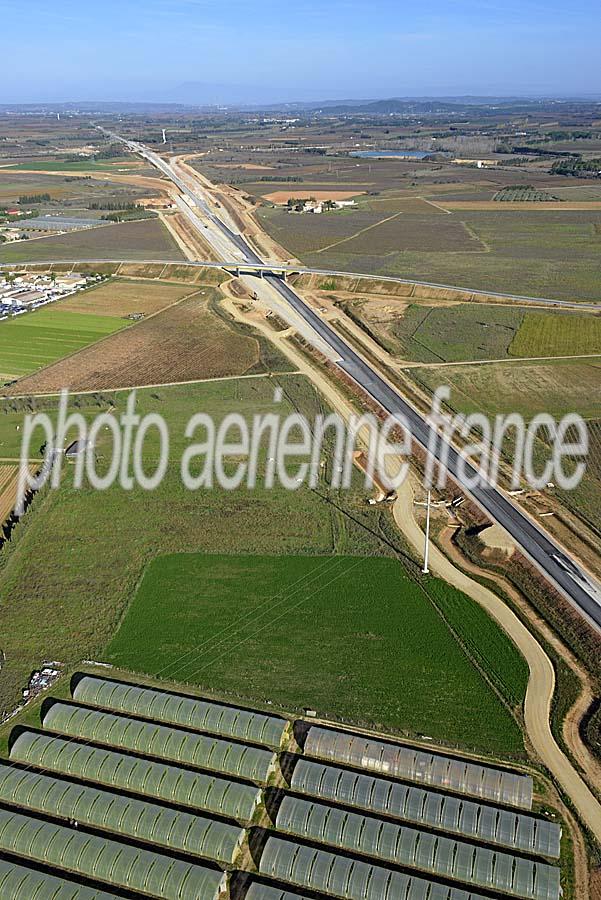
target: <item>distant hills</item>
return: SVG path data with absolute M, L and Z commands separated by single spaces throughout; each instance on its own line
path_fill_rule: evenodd
M 310 114 L 376 116 L 456 116 L 473 114 L 475 109 L 492 115 L 499 112 L 548 110 L 553 107 L 564 109 L 585 104 L 598 104 L 601 98 L 597 96 L 574 98 L 533 98 L 513 96 L 497 97 L 473 96 L 433 97 L 395 97 L 386 99 L 360 100 L 355 99 L 318 101 L 258 102 L 257 98 L 262 92 L 250 86 L 239 88 L 235 86 L 188 82 L 165 92 L 162 97 L 140 101 L 82 101 L 15 104 L 0 104 L 0 113 L 18 112 L 43 114 L 60 112 L 75 114 L 146 114 L 204 112 L 241 112 L 261 114 Z
M 445 113 L 454 114 L 471 111 L 476 107 L 495 109 L 507 107 L 516 107 L 531 108 L 552 103 L 565 104 L 567 100 L 546 100 L 518 97 L 489 97 L 466 96 L 462 97 L 453 97 L 393 98 L 363 102 L 349 101 L 344 103 L 313 106 L 313 109 L 326 109 L 330 114 L 415 115 L 429 115 Z

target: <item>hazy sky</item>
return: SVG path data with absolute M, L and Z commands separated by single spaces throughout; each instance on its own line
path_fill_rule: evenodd
M 428 4 L 398 0 L 229 0 L 149 0 L 139 3 L 111 0 L 0 0 L 2 64 L 0 103 L 70 100 L 182 100 L 190 102 L 261 102 L 272 100 L 364 98 L 437 94 L 601 94 L 600 57 L 601 7 L 598 0 L 505 0 L 433 0 Z

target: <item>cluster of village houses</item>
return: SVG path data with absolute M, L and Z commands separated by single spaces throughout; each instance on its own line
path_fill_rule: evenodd
M 74 273 L 53 275 L 33 273 L 25 273 L 15 274 L 8 272 L 0 275 L 0 319 L 25 312 L 64 297 L 101 280 L 103 276 L 97 275 L 83 275 Z
M 28 237 L 19 224 L 24 221 L 25 217 L 33 215 L 33 210 L 24 210 L 17 207 L 0 208 L 0 243 L 17 241 Z

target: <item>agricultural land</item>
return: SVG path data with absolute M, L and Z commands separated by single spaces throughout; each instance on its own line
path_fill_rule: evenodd
M 348 299 L 340 301 L 341 308 L 391 354 L 401 360 L 427 363 L 496 360 L 532 357 L 567 357 L 601 353 L 601 319 L 593 314 L 581 315 L 574 312 L 548 312 L 512 305 L 478 303 L 478 305 L 453 302 L 431 305 L 426 301 L 395 301 L 385 297 L 372 296 L 359 300 Z
M 104 224 L 96 228 L 53 236 L 34 238 L 24 241 L 0 245 L 0 262 L 18 264 L 24 261 L 48 261 L 66 259 L 133 259 L 154 259 L 175 260 L 183 258 L 180 248 L 159 219 L 146 219 L 146 220 L 113 224 Z
M 0 330 L 0 378 L 7 381 L 32 373 L 125 327 L 127 322 L 117 316 L 95 315 L 56 308 L 44 308 L 2 323 Z
M 601 576 L 601 291 L 599 277 L 601 238 L 601 123 L 597 104 L 566 102 L 429 108 L 404 104 L 276 111 L 159 109 L 72 114 L 59 120 L 42 112 L 6 113 L 0 131 L 0 263 L 10 263 L 0 335 L 0 719 L 21 703 L 32 674 L 51 659 L 65 675 L 91 659 L 136 679 L 155 679 L 232 704 L 319 718 L 505 762 L 534 769 L 536 811 L 563 818 L 562 889 L 565 900 L 594 900 L 593 871 L 601 878 L 598 819 L 601 730 L 597 637 L 578 613 L 527 559 L 528 551 L 490 520 L 458 483 L 425 494 L 422 451 L 415 446 L 410 478 L 395 491 L 365 486 L 362 455 L 356 453 L 350 490 L 335 489 L 333 436 L 323 442 L 316 484 L 226 488 L 217 482 L 191 490 L 181 482 L 183 452 L 206 435 L 185 431 L 192 416 L 202 412 L 217 423 L 233 412 L 250 425 L 258 416 L 376 411 L 347 375 L 320 351 L 315 335 L 267 280 L 202 264 L 222 259 L 223 240 L 236 266 L 242 257 L 234 230 L 277 272 L 288 262 L 288 280 L 307 305 L 411 403 L 425 414 L 436 387 L 449 385 L 451 413 L 521 414 L 527 424 L 540 413 L 583 416 L 590 436 L 587 468 L 577 490 L 563 491 L 551 481 L 534 490 L 522 482 L 512 501 L 592 577 Z M 75 486 L 79 460 L 60 454 L 79 435 L 74 424 L 54 455 L 62 464 L 61 485 L 28 494 L 25 515 L 12 515 L 24 415 L 43 411 L 55 422 L 62 388 L 70 389 L 69 408 L 89 424 L 100 412 L 122 416 L 135 389 L 135 413 L 163 416 L 170 436 L 165 476 L 155 490 Z M 12 295 L 16 274 L 32 270 L 107 276 L 96 286 L 24 315 Z M 95 227 L 41 237 L 23 223 L 48 215 L 93 221 Z M 103 427 L 85 464 L 106 475 L 115 450 L 111 428 Z M 142 449 L 142 469 L 154 472 L 161 448 L 157 428 L 149 428 Z M 501 490 L 507 488 L 515 438 L 510 434 L 501 453 Z M 36 472 L 47 448 L 41 429 L 31 442 L 28 466 Z M 536 465 L 547 455 L 553 434 L 541 428 L 533 444 Z M 223 461 L 224 474 L 234 474 L 243 456 L 235 446 Z M 151 152 L 144 160 L 121 139 L 144 143 Z M 203 200 L 186 208 L 182 180 Z M 259 473 L 269 468 L 271 447 L 260 447 Z M 193 477 L 204 471 L 201 452 L 189 466 Z M 19 721 L 35 723 L 37 698 Z M 315 199 L 307 206 L 287 207 L 292 198 Z M 152 152 L 170 165 L 151 166 Z
M 63 313 L 67 316 L 90 317 L 96 298 L 100 293 L 100 302 L 126 309 L 132 308 L 132 292 L 144 295 L 143 304 L 157 303 L 164 308 L 95 346 L 91 346 L 5 389 L 3 393 L 18 394 L 59 393 L 65 386 L 72 391 L 93 391 L 182 382 L 276 370 L 285 371 L 290 368 L 288 361 L 262 339 L 244 333 L 232 326 L 216 309 L 221 292 L 211 285 L 184 288 L 180 285 L 168 285 L 164 294 L 158 284 L 151 283 L 150 295 L 146 295 L 141 281 L 132 291 L 132 285 L 127 285 L 125 299 L 121 300 L 119 282 L 89 294 L 88 313 Z M 101 322 L 115 321 L 113 316 L 92 314 Z
M 227 666 L 213 652 L 210 668 L 194 677 L 191 665 L 187 677 L 236 696 L 270 698 L 302 707 L 308 694 L 319 697 L 330 712 L 420 733 L 438 721 L 448 740 L 490 752 L 521 753 L 520 733 L 509 710 L 519 703 L 524 689 L 524 668 L 514 648 L 478 608 L 437 581 L 423 590 L 414 579 L 414 567 L 396 538 L 389 536 L 380 512 L 366 507 L 360 490 L 339 498 L 328 489 L 327 474 L 317 492 L 300 487 L 291 506 L 289 492 L 282 489 L 229 492 L 216 487 L 191 494 L 180 484 L 179 459 L 185 445 L 184 423 L 198 409 L 220 418 L 231 410 L 251 415 L 272 410 L 274 385 L 282 384 L 287 402 L 311 415 L 321 408 L 319 398 L 305 380 L 292 374 L 273 380 L 259 378 L 138 392 L 137 412 L 160 411 L 170 424 L 173 463 L 158 491 L 125 493 L 118 485 L 105 491 L 100 505 L 94 490 L 69 488 L 69 472 L 61 488 L 38 498 L 2 552 L 0 575 L 6 600 L 0 608 L 4 647 L 12 663 L 0 671 L 2 705 L 9 707 L 34 658 L 50 656 L 67 662 L 104 655 L 106 647 L 134 667 L 149 667 L 148 649 L 158 670 L 171 663 L 201 626 L 205 638 L 225 627 L 248 625 L 249 601 L 257 608 L 280 588 L 280 606 L 261 631 L 258 626 L 237 636 L 243 642 L 236 657 L 229 649 Z M 352 589 L 352 615 L 343 636 L 331 634 L 332 617 L 340 619 L 336 599 Z M 423 641 L 414 616 L 435 636 L 437 665 L 425 670 L 419 658 Z M 349 655 L 349 646 L 356 650 L 357 668 L 346 677 L 332 678 L 333 653 Z M 467 714 L 459 720 L 455 710 L 440 701 L 440 684 L 453 685 Z M 187 552 L 197 556 L 158 559 L 130 608 L 136 586 L 160 545 L 162 554 Z M 405 660 L 387 674 L 390 697 L 382 710 L 382 655 Z M 158 630 L 141 632 L 127 654 L 128 635 L 141 615 L 154 618 Z M 163 608 L 173 609 L 173 631 L 167 641 L 155 606 L 160 595 Z M 487 638 L 473 650 L 465 624 L 474 616 Z M 322 591 L 309 598 L 311 578 L 332 571 Z M 384 573 L 393 573 L 394 582 L 375 600 L 374 586 Z M 247 678 L 250 659 L 263 660 L 261 671 L 267 680 Z M 98 447 L 98 471 L 109 464 L 110 441 Z M 156 458 L 156 443 L 150 434 L 144 450 L 148 463 Z M 41 555 L 32 551 L 47 533 L 55 535 Z M 164 591 L 175 563 L 182 575 Z M 42 632 L 36 624 L 52 608 L 52 617 Z M 84 550 L 92 542 L 96 552 L 86 565 Z M 125 404 L 124 394 L 111 399 L 117 410 Z M 128 542 L 114 541 L 116 523 Z M 205 555 L 226 552 L 231 562 Z M 198 615 L 201 608 L 209 618 L 202 627 Z M 201 591 L 195 577 L 201 573 L 206 582 Z M 302 682 L 295 683 L 301 668 L 306 671 Z M 388 556 L 390 561 L 370 559 L 365 556 Z M 126 610 L 121 632 L 113 637 Z M 152 587 L 159 576 L 160 594 Z

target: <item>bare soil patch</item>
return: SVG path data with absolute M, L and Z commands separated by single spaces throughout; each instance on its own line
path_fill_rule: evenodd
M 166 226 L 173 229 L 177 238 L 187 249 L 186 253 L 190 259 L 201 259 L 209 261 L 217 261 L 218 259 L 214 249 L 208 241 L 204 239 L 198 230 L 194 228 L 191 222 L 182 213 L 175 213 L 164 217 L 163 220 Z
M 0 465 L 0 524 L 4 524 L 11 514 L 14 508 L 17 499 L 19 466 L 15 465 L 6 464 L 8 465 Z M 29 465 L 30 474 L 34 472 L 37 464 L 33 463 Z
M 274 171 L 274 167 L 264 165 L 247 163 L 212 163 L 212 168 L 223 169 L 240 169 L 262 171 Z
M 362 191 L 350 190 L 347 191 L 333 190 L 319 190 L 317 191 L 292 189 L 287 191 L 283 190 L 277 191 L 264 196 L 264 199 L 277 204 L 283 204 L 287 203 L 288 199 L 309 199 L 313 198 L 316 200 L 343 200 L 350 199 L 366 192 Z
M 500 551 L 509 556 L 513 555 L 516 549 L 516 545 L 507 532 L 499 525 L 495 523 L 490 526 L 482 530 L 478 535 L 485 546 L 491 549 Z

